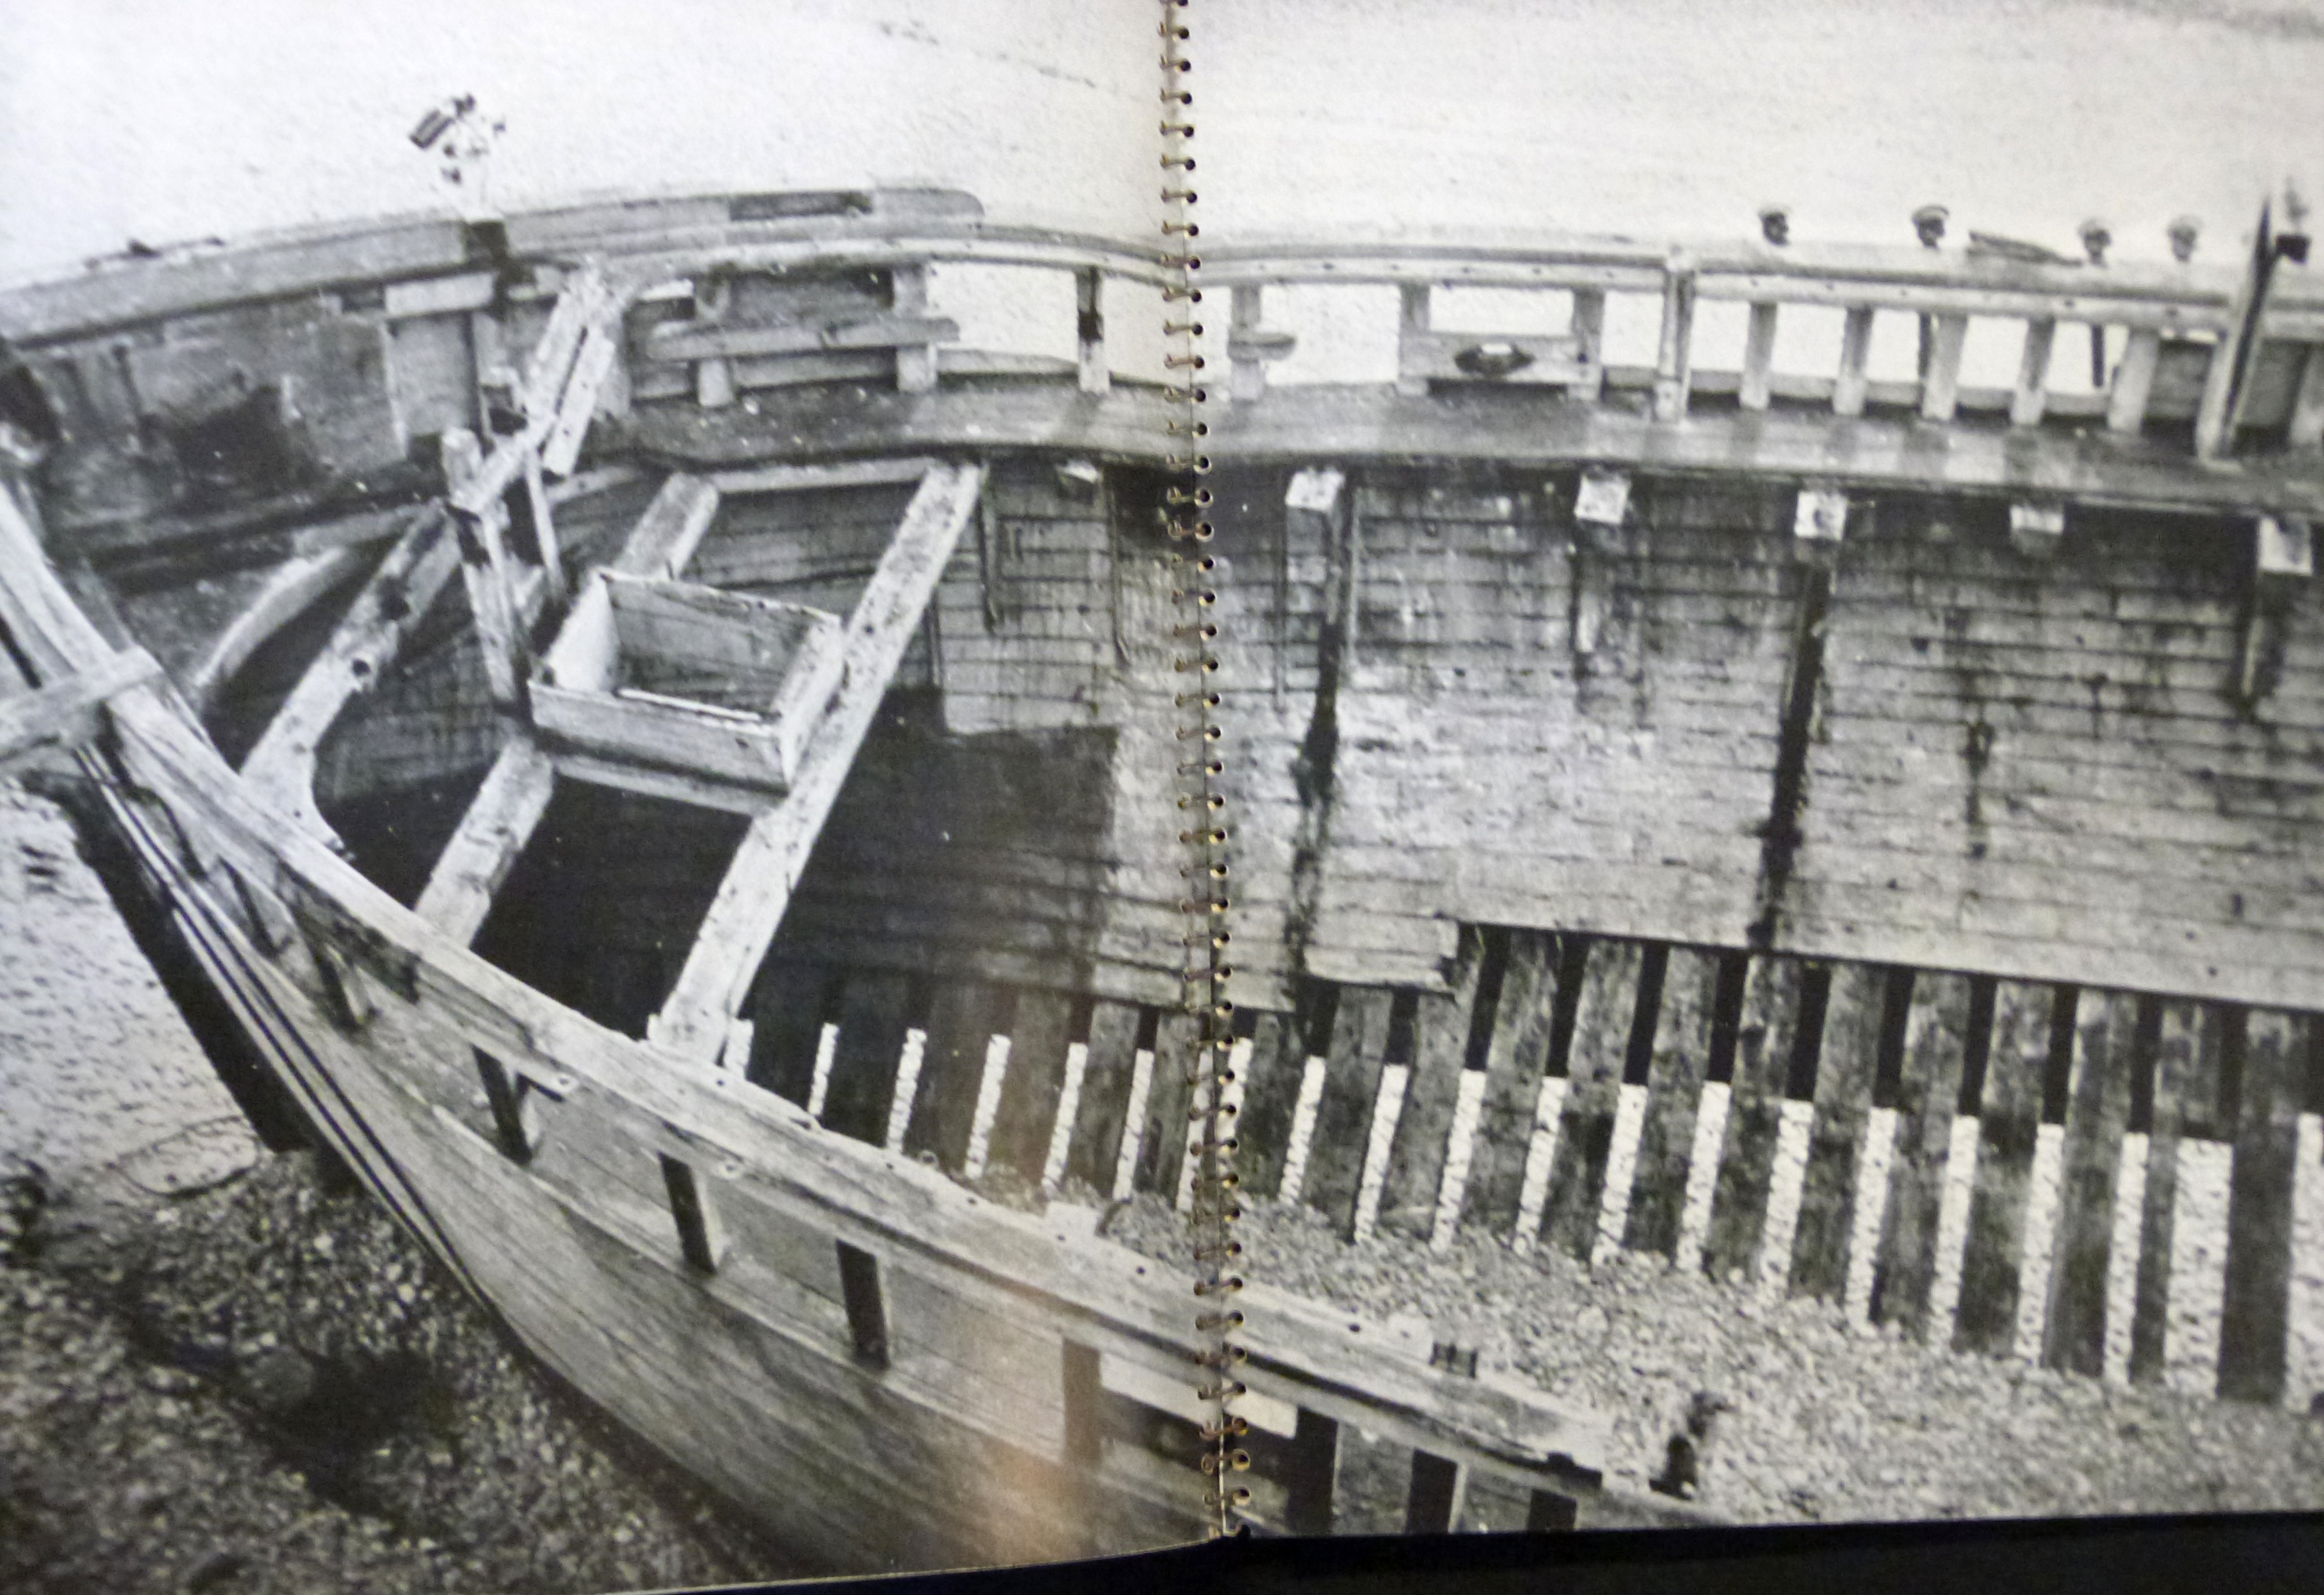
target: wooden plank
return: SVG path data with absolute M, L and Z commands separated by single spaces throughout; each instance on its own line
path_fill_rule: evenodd
M 2027 321 L 2016 383 L 2011 400 L 2010 419 L 2013 426 L 2035 426 L 2043 420 L 2047 401 L 2047 382 L 2057 324 L 2053 318 L 2037 318 Z
M 2073 1090 L 2064 1128 L 2064 1180 L 2058 1231 L 2054 1291 L 2043 1360 L 2051 1366 L 2093 1377 L 2103 1374 L 2108 1325 L 2108 1280 L 2124 1138 L 2129 1129 L 2131 1086 L 2137 1024 L 2137 1000 L 2125 992 L 2084 991 L 2077 1010 Z
M 1595 402 L 1602 397 L 1605 375 L 1604 350 L 1605 292 L 1601 290 L 1582 288 L 1572 290 L 1572 332 L 1578 344 L 1585 369 L 1568 390 L 1570 397 L 1584 402 Z
M 1788 1267 L 1788 1294 L 1844 1301 L 1849 1272 L 1859 1159 L 1863 1155 L 1882 1040 L 1882 1021 L 1887 1008 L 1888 971 L 1883 966 L 1848 963 L 1832 967 L 1811 1098 L 1815 1114 L 1804 1168 L 1799 1216 Z
M 513 734 L 503 745 L 455 834 L 438 858 L 416 905 L 417 913 L 462 946 L 472 942 L 490 912 L 493 899 L 518 859 L 546 809 L 555 786 L 555 766 L 528 734 Z
M 2324 1028 L 2310 1019 L 2297 1119 L 2291 1231 L 2292 1259 L 2286 1310 L 2287 1339 L 2283 1402 L 2292 1412 L 2310 1413 L 2318 1396 L 2324 1393 Z
M 1747 410 L 1765 410 L 1770 401 L 1770 376 L 1778 324 L 1779 304 L 1762 301 L 1750 304 L 1738 399 L 1739 407 Z
M 1157 1048 L 1162 1014 L 1149 1006 L 1141 1010 L 1138 1028 L 1135 1035 L 1128 1096 L 1123 1113 L 1120 1144 L 1116 1157 L 1111 1192 L 1113 1201 L 1127 1201 L 1135 1190 L 1148 1137 L 1149 1110 L 1157 1067 Z
M 906 650 L 918 633 L 926 607 L 976 505 L 984 474 L 979 466 L 939 466 L 931 470 L 916 494 L 890 548 L 847 623 L 844 682 L 808 745 L 788 798 L 780 807 L 753 822 L 717 892 L 677 984 L 656 1022 L 658 1037 L 689 1056 L 706 1056 L 716 1046 L 751 975 L 771 940 L 810 852 Z
M 2126 1378 L 2136 1383 L 2163 1381 L 2171 1306 L 2180 1141 L 2185 1138 L 2189 1119 L 2200 1120 L 2203 1011 L 2198 1003 L 2158 1000 L 2142 1014 L 2142 1030 L 2152 1028 L 2153 1071 L 2145 1082 L 2134 1081 L 2132 1127 L 2146 1130 L 2141 1221 L 2130 1339 L 2126 1351 Z
M 50 749 L 73 747 L 95 733 L 101 724 L 100 707 L 116 694 L 159 678 L 160 665 L 142 648 L 115 652 L 104 662 L 30 690 L 0 697 L 0 772 L 13 762 Z
M 461 563 L 458 546 L 447 516 L 429 511 L 421 514 L 383 559 L 319 653 L 302 676 L 244 761 L 242 771 L 259 800 L 318 837 L 331 834 L 314 802 L 312 784 L 317 751 L 350 699 L 377 684 Z
M 2223 1129 L 2232 1129 L 2235 1145 L 2219 1346 L 2218 1394 L 2225 1398 L 2277 1404 L 2284 1392 L 2299 1119 L 2312 1019 L 2269 1010 L 2254 1010 L 2244 1016 L 2239 1112 Z
M 1692 1275 L 1706 1271 L 1706 1251 L 1725 1158 L 1732 1113 L 1732 1098 L 1751 962 L 1748 954 L 1731 952 L 1717 955 L 1710 1004 L 1703 1084 L 1694 1107 L 1694 1120 L 1687 1154 L 1685 1185 L 1672 1254 L 1674 1269 Z
M 938 369 L 936 345 L 945 339 L 934 337 L 923 345 L 899 346 L 895 352 L 896 384 L 899 393 L 930 392 L 936 386 Z M 928 268 L 920 263 L 897 265 L 890 270 L 893 310 L 900 318 L 923 318 L 927 309 Z
M 2052 1046 L 2055 991 L 2043 986 L 2006 981 L 1996 987 L 1995 1012 L 1980 1107 L 1981 1138 L 1969 1227 L 1955 1343 L 1960 1348 L 2003 1355 L 2014 1348 L 2024 1244 L 2026 1191 L 2040 1117 L 2043 1079 Z
M 1381 1222 L 1392 1230 L 1416 1237 L 1433 1237 L 1457 1097 L 1467 1056 L 1484 963 L 1485 938 L 1476 929 L 1464 927 L 1450 996 L 1425 995 L 1416 1000 L 1416 1046 L 1390 1152 L 1381 1204 Z
M 1870 1083 L 1869 1104 L 1854 1176 L 1842 1307 L 1850 1324 L 1873 1325 L 1882 1279 L 1882 1249 L 1896 1174 L 1896 1151 L 1903 1118 L 1904 1066 L 1910 1037 L 1910 1010 L 1914 974 L 1908 967 L 1890 966 L 1882 971 L 1880 1010 Z
M 1272 1195 L 1280 1191 L 1292 1121 L 1301 1090 L 1313 1028 L 1314 1006 L 1320 994 L 1332 989 L 1320 982 L 1305 982 L 1295 989 L 1295 1010 L 1290 1015 L 1268 1016 L 1276 1022 L 1256 1038 L 1250 1074 L 1238 1130 L 1237 1167 L 1246 1191 Z

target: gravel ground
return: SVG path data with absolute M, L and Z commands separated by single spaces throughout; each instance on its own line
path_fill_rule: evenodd
M 0 1588 L 30 1591 L 305 1591 L 344 1586 L 378 1591 L 642 1590 L 780 1576 L 782 1556 L 532 1365 L 382 1211 L 302 1154 L 272 1158 L 217 1189 L 138 1212 L 29 1211 L 29 1181 L 13 1181 L 8 1261 L 0 1268 Z
M 0 1590 L 39 1591 L 605 1590 L 663 1588 L 780 1576 L 787 1560 L 528 1360 L 383 1212 L 304 1156 L 264 1156 L 116 916 L 55 806 L 0 783 Z
M 1489 1238 L 1463 1239 L 1443 1257 L 1397 1235 L 1380 1235 L 1359 1248 L 1339 1240 L 1320 1213 L 1252 1201 L 1238 1231 L 1251 1277 L 1385 1320 L 1413 1314 L 1482 1350 L 1481 1359 L 1600 1412 L 1613 1423 L 1610 1480 L 1642 1489 L 1696 1390 L 1716 1389 L 1738 1408 L 1721 1420 L 1703 1469 L 1702 1506 L 1735 1522 L 1875 1520 L 2324 1507 L 2324 1419 L 2100 1381 L 2002 1360 L 1932 1351 L 1894 1332 L 1851 1329 L 1836 1305 L 1805 1299 L 1760 1306 L 1739 1291 L 1627 1254 L 1597 1273 L 1563 1255 L 1517 1256 Z M 1109 1233 L 1151 1256 L 1184 1248 L 1182 1221 L 1162 1203 L 1142 1197 L 1109 1223 Z

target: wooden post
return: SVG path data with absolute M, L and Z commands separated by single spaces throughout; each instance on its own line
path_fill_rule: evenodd
M 1779 306 L 1772 302 L 1755 302 L 1750 305 L 1744 362 L 1738 398 L 1739 406 L 1746 410 L 1765 410 L 1770 402 L 1772 361 L 1778 322 Z
M 1416 338 L 1430 330 L 1432 285 L 1425 283 L 1403 283 L 1400 290 L 1399 350 L 1397 389 L 1401 395 L 1425 395 L 1428 383 L 1418 359 Z
M 2146 408 L 2160 357 L 2161 336 L 2156 329 L 2134 327 L 2128 333 L 2125 352 L 2115 372 L 2107 414 L 2107 429 L 2116 434 L 2135 435 L 2142 429 Z
M 2047 377 L 2057 326 L 2053 318 L 2039 318 L 2027 321 L 2017 381 L 2011 403 L 2011 422 L 2016 426 L 2033 426 L 2040 424 L 2045 410 Z
M 2193 437 L 2196 456 L 2202 459 L 2216 459 L 2227 451 L 2231 440 L 2230 410 L 2235 397 L 2238 347 L 2236 334 L 2243 320 L 2244 298 L 2239 294 L 2233 303 L 2231 324 L 2213 346 L 2195 422 Z
M 1101 270 L 1093 266 L 1075 272 L 1079 388 L 1084 394 L 1102 395 L 1110 391 L 1110 375 L 1102 308 L 1103 276 Z
M 1867 395 L 1867 366 L 1875 312 L 1868 307 L 1849 307 L 1845 313 L 1839 373 L 1834 385 L 1833 413 L 1846 418 L 1862 415 Z
M 1104 1396 L 1100 1353 L 1094 1349 L 1067 1340 L 1062 1345 L 1062 1383 L 1064 1451 L 1067 1462 L 1093 1466 L 1102 1461 L 1104 1434 Z
M 1239 284 L 1231 289 L 1230 338 L 1231 350 L 1230 398 L 1235 403 L 1253 402 L 1264 395 L 1267 380 L 1266 362 L 1257 357 L 1235 358 L 1233 346 L 1240 336 L 1256 333 L 1259 329 L 1263 305 L 1263 290 L 1260 284 Z
M 731 363 L 723 355 L 697 361 L 695 371 L 696 403 L 704 409 L 720 408 L 733 402 L 734 390 Z M 722 274 L 696 281 L 695 294 L 695 320 L 712 327 L 724 319 L 731 302 L 732 281 Z
M 1594 402 L 1602 396 L 1604 379 L 1604 325 L 1606 296 L 1603 290 L 1579 289 L 1572 291 L 1572 329 L 1588 363 L 1587 373 L 1569 389 L 1570 396 Z
M 659 1156 L 669 1204 L 678 1235 L 684 1261 L 699 1273 L 709 1274 L 716 1272 L 726 1248 L 726 1239 L 715 1210 L 693 1167 L 682 1161 L 666 1155 Z
M 1459 1512 L 1465 1481 L 1461 1465 L 1452 1460 L 1417 1451 L 1413 1454 L 1411 1480 L 1407 1498 L 1405 1532 L 1408 1534 L 1440 1534 L 1451 1532 Z
M 884 1369 L 890 1365 L 890 1339 L 877 1258 L 842 1240 L 836 1247 L 844 1304 L 856 1360 L 868 1368 Z
M 900 392 L 918 393 L 935 390 L 938 375 L 936 346 L 930 344 L 899 346 L 896 351 L 897 388 Z M 924 317 L 927 307 L 927 268 L 922 264 L 900 265 L 892 269 L 892 308 L 899 316 Z
M 521 704 L 525 650 L 519 620 L 519 608 L 503 534 L 503 510 L 496 502 L 482 514 L 472 517 L 456 510 L 452 512 L 461 556 L 464 580 L 483 653 L 488 687 L 494 703 L 507 708 Z
M 1681 252 L 1674 252 L 1666 266 L 1655 396 L 1655 418 L 1667 422 L 1685 418 L 1691 378 L 1691 345 L 1696 285 L 1693 269 Z
M 1932 421 L 1950 421 L 1957 405 L 1960 371 L 1968 323 L 1966 314 L 1946 314 L 1933 318 L 1928 365 L 1922 387 L 1921 419 Z

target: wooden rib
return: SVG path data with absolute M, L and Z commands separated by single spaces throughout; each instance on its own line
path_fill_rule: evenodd
M 807 857 L 964 529 L 975 508 L 984 477 L 981 466 L 941 465 L 929 472 L 846 627 L 844 684 L 806 749 L 797 782 L 783 805 L 755 821 L 737 850 L 675 988 L 655 1021 L 656 1037 L 692 1057 L 710 1056 L 773 936 Z
M 1588 357 L 1587 374 L 1569 388 L 1570 397 L 1593 402 L 1602 396 L 1605 373 L 1604 334 L 1606 295 L 1602 290 L 1579 289 L 1572 291 L 1572 333 Z
M 331 638 L 292 690 L 243 764 L 243 775 L 258 798 L 313 835 L 328 838 L 331 834 L 315 805 L 312 784 L 317 750 L 350 700 L 376 685 L 462 562 L 448 517 L 439 512 L 425 512 L 383 559 Z
M 280 565 L 261 589 L 211 642 L 198 662 L 182 676 L 182 688 L 197 709 L 206 708 L 217 693 L 263 644 L 351 578 L 374 551 L 366 546 L 351 545 L 292 558 Z
M 107 660 L 32 690 L 0 698 L 0 774 L 12 763 L 51 748 L 73 746 L 95 733 L 100 723 L 99 707 L 118 694 L 159 677 L 161 668 L 150 654 L 141 649 L 114 652 Z
M 668 1054 L 606 1030 L 450 943 L 312 839 L 283 828 L 202 740 L 146 688 L 125 694 L 117 715 L 132 768 L 216 841 L 232 862 L 332 915 L 365 958 L 394 966 L 397 982 L 458 1036 L 566 1094 L 586 1082 L 626 1103 L 645 1148 L 684 1158 L 724 1157 L 721 1189 L 779 1209 L 965 1291 L 984 1293 L 1050 1333 L 1073 1329 L 1144 1362 L 1183 1354 L 1191 1339 L 1180 1275 L 1149 1276 L 1144 1260 L 1106 1242 L 1059 1240 L 1035 1219 L 970 1199 L 940 1173 L 812 1129 L 799 1111 L 762 1093 L 744 1093 L 730 1074 L 677 1070 Z M 1345 1316 L 1254 1284 L 1244 1294 L 1251 1322 L 1238 1334 L 1250 1357 L 1237 1372 L 1254 1390 L 1370 1425 L 1377 1432 L 1457 1458 L 1502 1467 L 1600 1467 L 1609 1438 L 1603 1423 L 1539 1397 L 1489 1381 L 1441 1377 L 1378 1335 L 1351 1328 Z M 989 1286 L 952 1259 L 982 1258 Z
M 1697 282 L 1692 268 L 1674 256 L 1666 269 L 1655 386 L 1654 418 L 1660 422 L 1682 419 L 1686 416 L 1691 376 L 1691 347 Z

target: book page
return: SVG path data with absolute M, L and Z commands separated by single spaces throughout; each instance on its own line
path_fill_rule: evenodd
M 1261 1286 L 1400 1324 L 1408 1359 L 1542 1402 L 1604 1444 L 1563 1520 L 1592 1526 L 2316 1508 L 2312 1412 L 2324 1398 L 2324 1074 L 2319 1074 L 2313 518 L 2324 502 L 2324 294 L 2307 251 L 2324 13 L 2312 5 L 1450 4 L 1423 7 L 1254 0 L 1209 16 L 1202 97 L 1204 373 L 1233 894 L 1234 1004 L 1251 1041 L 1237 1156 L 1250 1334 L 1270 1332 Z M 1251 1521 L 1306 1533 L 1542 1526 L 1533 1480 L 1347 1423 L 1252 1450 Z
M 1215 1148 L 1228 1045 L 1211 1046 L 1212 898 L 1194 894 L 1203 715 L 1183 434 L 1185 183 L 1163 160 L 1185 58 L 1149 3 L 227 4 L 10 6 L 0 26 L 0 989 L 1 1583 L 14 1589 L 632 1589 L 1068 1559 L 1177 1545 L 1220 1531 L 1231 1295 Z M 1375 1391 L 1356 1323 L 1272 1357 L 1273 1376 L 1395 1424 L 1416 1376 L 1394 1362 Z

